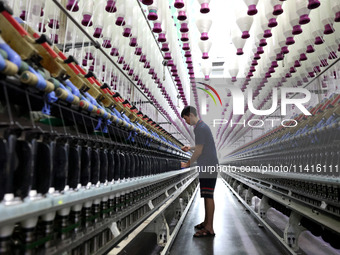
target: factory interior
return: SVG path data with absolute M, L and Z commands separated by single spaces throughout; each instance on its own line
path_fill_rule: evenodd
M 0 0 L 0 254 L 11 255 L 114 255 L 241 255 L 340 255 L 340 0 L 24 0 Z M 199 165 L 193 162 L 198 149 L 184 150 L 185 146 L 199 145 L 195 130 L 201 121 L 209 128 L 215 145 L 218 164 L 208 169 L 218 172 L 213 199 L 202 196 L 203 183 Z M 208 216 L 207 201 L 214 201 L 214 235 L 197 235 L 197 225 Z M 198 124 L 187 123 L 181 112 L 189 105 L 197 109 Z

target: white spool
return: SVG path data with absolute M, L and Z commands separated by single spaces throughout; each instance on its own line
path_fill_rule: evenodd
M 246 5 L 247 5 L 248 9 L 247 15 L 248 14 L 250 16 L 257 14 L 258 10 L 256 8 L 257 3 L 258 5 L 259 0 L 243 0 Z
M 210 79 L 210 75 L 212 71 L 212 62 L 208 60 L 205 60 L 201 62 L 201 71 L 203 74 L 206 81 L 208 81 Z
M 114 20 L 114 16 L 111 14 L 106 14 L 105 17 L 105 25 L 103 31 L 103 42 L 102 46 L 105 48 L 111 48 L 112 46 L 111 41 L 113 34 L 112 34 L 114 29 L 113 26 L 115 26 L 113 22 Z
M 239 64 L 237 59 L 234 55 L 232 58 L 231 56 L 231 60 L 233 60 L 228 63 L 228 69 L 225 68 L 226 71 L 227 69 L 231 77 L 232 81 L 232 82 L 236 82 L 237 80 L 237 76 L 239 72 Z
M 287 17 L 289 17 L 289 21 L 291 26 L 292 26 L 292 33 L 293 35 L 297 35 L 302 33 L 302 29 L 300 24 L 299 23 L 300 19 L 300 15 L 297 12 L 297 6 L 295 1 L 288 1 L 288 5 L 287 7 L 289 11 L 288 13 L 287 11 Z
M 236 55 L 242 55 L 244 54 L 243 51 L 244 46 L 246 42 L 246 40 L 241 38 L 239 32 L 239 30 L 237 29 L 233 29 L 232 32 L 232 41 L 237 51 Z
M 121 36 L 120 37 L 122 29 L 122 28 L 113 24 L 112 27 L 112 37 L 111 41 L 112 49 L 111 54 L 114 53 L 114 56 L 118 56 L 120 54 L 119 49 L 120 44 L 119 40 Z
M 242 38 L 245 39 L 249 38 L 250 36 L 249 32 L 251 27 L 253 23 L 253 17 L 243 15 L 237 16 L 236 22 L 238 26 L 242 32 Z
M 98 0 L 100 1 L 96 1 L 94 5 L 94 13 L 93 17 L 94 29 L 95 30 L 93 36 L 96 38 L 101 38 L 103 30 L 104 24 L 104 16 L 106 13 L 103 8 L 104 4 L 105 4 L 105 0 Z
M 198 0 L 198 1 L 200 5 L 200 12 L 204 14 L 207 13 L 211 12 L 210 11 L 209 5 L 210 1 L 211 0 Z
M 206 14 L 204 15 L 200 14 L 197 18 L 196 21 L 196 25 L 201 35 L 200 39 L 203 40 L 208 40 L 209 38 L 208 34 L 210 30 L 212 24 L 212 20 L 210 15 Z
M 286 12 L 281 18 L 280 22 L 284 23 L 283 24 L 281 28 L 282 28 L 281 33 L 283 32 L 284 35 L 286 39 L 286 46 L 291 45 L 295 43 L 294 38 L 292 33 L 293 29 L 290 23 L 290 16 L 288 12 Z
M 322 32 L 326 35 L 331 34 L 334 32 L 333 22 L 334 24 L 334 17 L 332 14 L 331 4 L 329 3 L 332 1 L 323 1 L 320 7 L 319 6 L 320 12 L 320 19 L 324 27 L 324 31 Z
M 264 10 L 265 15 L 268 21 L 268 27 L 273 28 L 271 27 L 276 27 L 277 25 L 276 19 L 276 15 L 273 14 L 273 7 L 272 5 L 267 3 L 261 2 L 262 7 Z
M 311 21 L 312 34 L 315 40 L 315 44 L 318 45 L 323 44 L 324 28 L 321 22 L 320 23 L 321 17 L 320 8 L 316 8 L 318 9 L 313 10 L 310 15 Z
M 335 22 L 340 22 L 340 2 L 338 1 L 330 1 L 331 3 L 331 7 L 334 14 Z
M 153 32 L 155 33 L 159 33 L 162 32 L 162 19 L 163 13 L 162 4 L 158 2 L 157 9 L 157 18 L 158 19 L 154 20 Z
M 81 22 L 83 26 L 89 26 L 89 27 L 93 25 L 92 18 L 94 9 L 94 5 L 93 0 L 83 0 L 83 10 L 82 12 L 83 18 L 82 22 Z
M 311 53 L 314 52 L 314 44 L 315 40 L 312 34 L 312 27 L 311 29 L 312 24 L 310 22 L 308 25 L 304 26 L 304 38 L 303 42 L 306 47 L 306 51 L 307 53 Z
M 262 14 L 259 18 L 259 20 L 263 33 L 263 37 L 266 38 L 270 38 L 272 35 L 271 30 L 272 29 L 268 27 L 268 22 L 267 18 L 263 15 Z
M 302 25 L 306 24 L 310 22 L 309 13 L 310 13 L 310 9 L 308 9 L 308 0 L 296 0 L 296 11 L 299 16 L 299 24 Z
M 202 54 L 202 59 L 208 59 L 209 57 L 209 52 L 211 48 L 212 44 L 213 43 L 209 40 L 207 41 L 199 41 L 198 44 L 199 47 L 203 55 Z
M 178 9 L 178 14 L 177 19 L 181 21 L 187 20 L 188 16 L 187 18 L 188 1 L 186 0 L 182 1 L 184 2 L 184 6 L 182 8 Z
M 126 1 L 120 0 L 118 0 L 116 3 L 117 12 L 116 13 L 117 20 L 116 21 L 116 25 L 120 26 L 124 26 L 125 25 L 126 9 Z
M 133 21 L 134 15 L 137 15 L 137 9 L 138 7 L 133 5 L 133 3 L 129 1 L 126 1 L 125 8 L 125 23 L 123 32 L 123 36 L 126 37 L 130 37 L 132 32 Z
M 147 17 L 149 19 L 147 20 L 154 21 L 158 19 L 158 9 L 159 3 L 158 5 L 158 0 L 153 0 L 153 3 L 152 4 L 148 6 L 148 10 L 149 12 Z

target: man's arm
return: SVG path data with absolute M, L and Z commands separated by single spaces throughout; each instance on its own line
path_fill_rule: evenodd
M 188 162 L 182 162 L 181 164 L 182 168 L 186 168 L 191 166 L 190 165 L 194 163 L 202 153 L 204 144 L 199 144 L 201 145 L 197 145 L 193 148 L 195 148 L 194 152 L 192 156 Z
M 194 151 L 195 150 L 195 146 L 190 147 L 192 146 L 184 146 L 180 148 L 182 149 L 182 150 L 186 152 L 190 151 Z

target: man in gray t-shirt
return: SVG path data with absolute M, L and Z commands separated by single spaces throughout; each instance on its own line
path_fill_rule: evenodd
M 200 187 L 201 195 L 204 199 L 205 209 L 205 218 L 203 222 L 195 226 L 199 231 L 195 233 L 194 237 L 206 237 L 215 235 L 213 228 L 213 219 L 215 206 L 213 196 L 216 182 L 217 172 L 210 172 L 207 170 L 208 166 L 217 167 L 218 162 L 214 140 L 210 128 L 202 120 L 198 119 L 196 110 L 193 106 L 188 106 L 183 109 L 180 117 L 184 118 L 187 124 L 194 126 L 195 140 L 195 147 L 183 146 L 182 149 L 184 151 L 195 150 L 191 158 L 188 162 L 182 162 L 182 168 L 190 167 L 197 160 L 197 170 L 203 170 L 199 172 Z

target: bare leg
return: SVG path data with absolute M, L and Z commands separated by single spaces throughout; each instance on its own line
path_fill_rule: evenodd
M 204 198 L 205 202 L 205 229 L 209 231 L 210 233 L 214 233 L 213 224 L 213 220 L 215 207 L 214 200 L 213 198 Z
M 205 215 L 204 220 L 201 224 L 205 227 L 207 225 L 208 219 L 208 214 L 207 210 L 208 206 L 207 205 L 207 201 L 205 197 L 204 199 L 204 203 Z
M 203 221 L 204 225 L 205 226 L 206 226 L 208 221 L 208 217 L 207 219 L 208 215 L 207 208 L 207 202 L 206 198 L 204 198 L 204 202 L 205 214 L 204 223 Z

